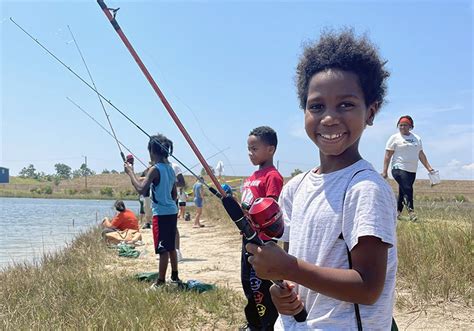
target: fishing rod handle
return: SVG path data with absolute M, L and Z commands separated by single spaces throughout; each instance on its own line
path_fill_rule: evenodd
M 259 246 L 263 246 L 264 242 L 260 238 L 255 230 L 251 226 L 249 220 L 245 216 L 239 204 L 234 198 L 230 196 L 226 196 L 221 200 L 225 209 L 237 227 L 249 242 L 255 244 Z M 303 307 L 302 311 L 293 316 L 297 322 L 304 322 L 307 317 L 307 310 Z M 281 288 L 288 288 L 284 281 L 280 280 L 272 280 L 272 282 Z

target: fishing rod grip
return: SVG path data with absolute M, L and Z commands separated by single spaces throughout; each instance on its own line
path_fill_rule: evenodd
M 209 186 L 208 188 L 211 193 L 220 199 L 222 199 L 222 195 L 214 188 Z
M 260 239 L 257 233 L 251 226 L 249 221 L 244 214 L 239 204 L 232 196 L 226 196 L 221 200 L 225 209 L 237 227 L 245 237 L 250 242 L 259 246 L 263 246 L 264 242 Z M 297 322 L 304 322 L 307 317 L 307 312 L 304 306 L 301 312 L 293 316 Z M 285 282 L 281 280 L 272 280 L 273 283 L 281 288 L 286 288 Z

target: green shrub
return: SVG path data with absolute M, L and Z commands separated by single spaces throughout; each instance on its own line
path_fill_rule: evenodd
M 43 187 L 41 191 L 41 193 L 50 195 L 51 193 L 52 195 L 53 191 L 52 187 L 48 185 L 48 186 Z
M 69 195 L 74 195 L 78 193 L 77 189 L 68 189 L 67 192 Z
M 113 188 L 111 187 L 105 187 L 100 189 L 100 194 L 102 195 L 111 196 L 109 197 L 113 196 Z
M 123 190 L 119 193 L 122 198 L 125 197 L 135 196 L 137 195 L 136 191 L 129 189 L 125 190 Z
M 30 190 L 31 193 L 41 194 L 42 192 L 41 193 L 41 188 L 37 187 L 35 187 L 31 189 Z
M 468 200 L 464 195 L 460 194 L 461 195 L 455 195 L 455 197 L 454 197 L 456 202 L 467 202 Z

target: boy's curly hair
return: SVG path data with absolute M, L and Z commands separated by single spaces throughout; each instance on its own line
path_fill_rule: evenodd
M 249 134 L 250 137 L 252 135 L 257 137 L 266 144 L 270 146 L 274 146 L 276 150 L 278 141 L 276 132 L 270 127 L 266 126 L 259 126 L 261 127 L 254 128 Z
M 375 45 L 371 43 L 367 36 L 357 37 L 352 29 L 345 28 L 339 32 L 332 30 L 325 30 L 317 43 L 312 43 L 305 46 L 301 57 L 297 66 L 296 79 L 297 90 L 300 103 L 300 107 L 304 110 L 306 106 L 309 84 L 312 77 L 319 72 L 331 69 L 338 69 L 355 73 L 359 79 L 360 85 L 364 93 L 365 101 L 367 107 L 376 101 L 380 107 L 383 104 L 387 89 L 386 80 L 390 74 L 384 67 L 386 62 L 382 61 Z
M 170 140 L 165 136 L 161 134 L 159 134 L 151 136 L 148 145 L 148 151 L 152 151 L 157 155 L 164 157 L 167 157 L 173 154 L 173 144 L 171 140 Z

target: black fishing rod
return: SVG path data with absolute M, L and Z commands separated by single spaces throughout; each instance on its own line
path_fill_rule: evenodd
M 121 156 L 122 159 L 125 163 L 126 159 L 125 156 L 122 150 L 114 129 L 110 120 L 109 115 L 106 110 L 103 102 L 100 96 L 97 93 L 97 97 L 105 115 L 111 130 L 113 137 L 115 140 Z M 71 29 L 69 25 L 67 25 L 69 31 L 73 40 L 77 50 L 87 71 L 89 77 L 94 88 L 97 90 L 97 87 L 95 83 L 91 73 L 81 50 Z
M 117 107 L 108 99 L 78 74 L 67 65 L 47 48 L 35 38 L 21 26 L 17 23 L 10 16 L 10 21 L 13 23 L 31 39 L 36 43 L 58 62 L 89 88 L 93 91 L 99 96 L 108 104 L 117 111 L 136 127 L 150 139 L 151 139 L 151 135 L 144 130 L 135 122 L 128 116 Z M 185 165 L 185 164 L 172 154 L 169 155 L 188 171 L 204 185 L 214 194 L 216 193 L 216 190 L 211 187 L 206 183 L 195 173 Z M 159 141 L 155 140 L 162 148 L 167 149 Z
M 65 98 L 80 110 L 87 116 L 103 129 L 107 134 L 113 138 L 115 138 L 115 136 L 109 131 L 99 122 L 91 115 L 74 101 L 68 97 Z M 149 165 L 146 164 L 139 158 L 126 146 L 121 142 L 118 139 L 117 141 L 120 145 L 121 146 L 131 154 L 133 155 L 135 159 L 139 161 L 146 169 Z
M 70 102 L 98 125 L 110 136 L 114 139 L 114 137 L 110 131 L 109 131 L 89 113 L 80 106 L 70 98 L 66 96 L 66 99 Z M 148 166 L 141 160 L 126 146 L 120 141 L 118 141 L 121 146 L 131 154 L 143 165 L 144 165 L 146 169 Z M 217 152 L 206 158 L 206 160 L 208 160 L 214 157 L 219 154 L 220 154 L 229 149 L 231 148 L 227 146 L 227 148 L 220 150 Z M 201 164 L 199 163 L 198 163 L 188 168 L 193 169 Z M 184 173 L 188 171 L 186 170 Z

